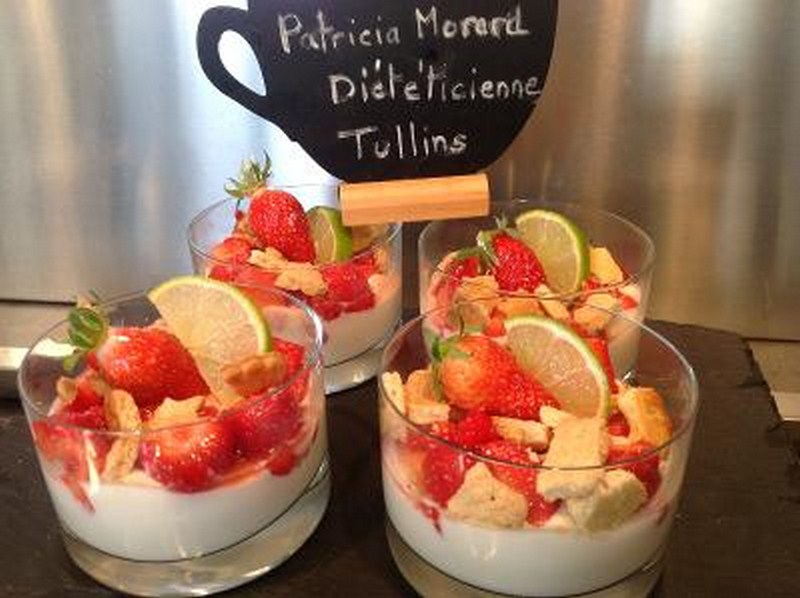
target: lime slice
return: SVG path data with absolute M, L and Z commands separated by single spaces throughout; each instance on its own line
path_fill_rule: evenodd
M 343 225 L 340 211 L 332 207 L 318 206 L 309 211 L 307 215 L 316 252 L 317 263 L 323 263 L 340 262 L 348 259 L 353 255 L 351 232 Z
M 389 226 L 385 224 L 378 224 L 376 225 L 358 225 L 349 228 L 352 240 L 352 252 L 357 253 L 368 248 L 379 238 L 386 235 Z
M 589 245 L 585 233 L 569 219 L 558 213 L 546 210 L 536 209 L 525 212 L 517 217 L 515 223 L 523 241 L 532 248 L 543 267 L 548 286 L 557 293 L 573 292 L 579 289 L 589 273 Z
M 478 232 L 476 238 L 477 246 L 488 256 L 490 260 L 495 261 L 495 256 L 492 241 L 494 237 L 500 233 L 500 229 L 494 229 L 492 230 L 483 230 Z
M 611 400 L 607 376 L 600 362 L 588 344 L 570 328 L 562 323 L 542 316 L 527 315 L 511 318 L 505 321 L 508 338 L 508 345 L 520 366 L 542 384 L 559 402 L 562 409 L 579 417 L 606 417 L 610 410 Z
M 183 276 L 168 280 L 149 292 L 148 299 L 154 304 L 172 332 L 193 356 L 200 372 L 212 392 L 223 397 L 233 392 L 222 379 L 220 371 L 223 366 L 239 361 L 249 356 L 270 351 L 272 344 L 269 327 L 261 312 L 248 296 L 235 287 L 216 280 L 195 276 Z

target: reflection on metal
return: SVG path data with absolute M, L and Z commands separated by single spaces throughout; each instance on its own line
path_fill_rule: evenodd
M 800 338 L 800 319 L 794 312 L 800 301 L 800 202 L 795 198 L 800 182 L 800 3 L 781 0 L 595 0 L 562 0 L 555 54 L 548 85 L 537 111 L 511 149 L 491 168 L 492 186 L 497 197 L 543 194 L 591 203 L 627 216 L 651 232 L 659 252 L 651 308 L 655 317 L 732 329 L 757 337 Z M 27 0 L 0 3 L 0 208 L 0 299 L 67 301 L 78 289 L 95 288 L 111 295 L 143 287 L 172 273 L 190 270 L 184 232 L 191 215 L 220 197 L 222 182 L 235 171 L 241 158 L 268 148 L 282 181 L 331 179 L 277 129 L 229 101 L 204 80 L 195 56 L 194 35 L 198 18 L 215 0 Z M 225 62 L 246 82 L 259 84 L 250 51 L 228 37 L 222 41 Z

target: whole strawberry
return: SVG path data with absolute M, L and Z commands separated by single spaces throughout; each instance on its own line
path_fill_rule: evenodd
M 129 392 L 140 408 L 156 406 L 167 397 L 177 400 L 208 394 L 209 389 L 199 372 L 192 356 L 174 335 L 160 328 L 123 328 L 110 328 L 107 338 L 90 356 L 90 361 L 110 386 Z
M 446 342 L 445 354 L 438 368 L 442 390 L 447 401 L 463 409 L 482 408 L 487 414 L 527 419 L 538 419 L 541 405 L 556 405 L 555 401 L 547 392 L 520 369 L 513 356 L 507 349 L 490 338 L 483 336 L 472 335 L 462 337 L 453 343 Z
M 522 241 L 506 233 L 501 232 L 493 237 L 491 241 L 495 264 L 493 273 L 501 290 L 514 291 L 522 290 L 532 292 L 544 281 L 544 271 L 538 259 L 532 249 Z
M 298 200 L 292 195 L 284 191 L 261 188 L 252 195 L 248 216 L 249 227 L 263 246 L 275 248 L 289 260 L 297 262 L 313 262 L 315 258 L 315 250 L 306 214 Z
M 287 260 L 299 262 L 313 262 L 315 258 L 315 251 L 308 220 L 302 206 L 294 196 L 284 191 L 267 188 L 267 182 L 270 172 L 270 162 L 265 153 L 265 160 L 262 164 L 255 160 L 247 160 L 243 162 L 238 180 L 232 178 L 224 190 L 232 196 L 240 200 L 246 197 L 250 197 L 250 207 L 245 217 L 237 217 L 237 229 L 245 229 L 258 240 L 262 247 L 271 247 L 279 251 Z
M 74 352 L 62 361 L 66 370 L 73 370 L 82 359 L 87 358 L 91 369 L 85 376 L 98 376 L 112 388 L 130 392 L 140 409 L 151 410 L 167 397 L 177 400 L 208 394 L 209 389 L 199 372 L 192 356 L 176 337 L 162 328 L 152 326 L 147 328 L 124 327 L 110 328 L 108 318 L 100 309 L 92 307 L 77 307 L 70 311 L 68 318 L 69 325 L 68 336 Z M 78 377 L 78 397 L 81 405 L 100 404 L 100 395 L 80 386 L 86 386 L 88 379 L 84 381 Z

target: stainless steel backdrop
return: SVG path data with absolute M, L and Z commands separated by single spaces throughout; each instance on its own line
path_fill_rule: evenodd
M 785 0 L 562 0 L 554 61 L 541 104 L 517 142 L 490 171 L 496 196 L 543 194 L 593 203 L 630 217 L 652 233 L 658 250 L 652 316 L 737 330 L 750 336 L 800 339 L 800 243 L 795 235 L 800 225 L 800 67 L 800 2 Z M 266 147 L 274 157 L 280 180 L 330 178 L 278 130 L 230 102 L 205 81 L 195 58 L 194 33 L 199 16 L 214 0 L 2 0 L 0 8 L 0 300 L 68 301 L 76 289 L 97 288 L 111 294 L 140 288 L 164 276 L 190 268 L 183 233 L 191 215 L 220 196 L 221 184 L 242 158 Z M 252 85 L 259 85 L 250 56 L 235 39 L 224 39 L 226 63 Z

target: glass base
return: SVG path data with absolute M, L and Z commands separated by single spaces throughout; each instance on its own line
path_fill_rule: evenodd
M 200 557 L 183 560 L 163 562 L 155 561 L 134 561 L 114 556 L 96 549 L 77 538 L 66 529 L 61 529 L 68 554 L 79 567 L 98 582 L 113 589 L 139 596 L 203 596 L 223 591 L 243 584 L 276 568 L 298 550 L 311 535 L 324 515 L 330 495 L 330 470 L 326 458 L 305 491 L 285 513 L 256 534 L 232 546 Z
M 419 594 L 431 598 L 457 597 L 462 598 L 484 598 L 507 597 L 511 595 L 492 592 L 460 581 L 437 569 L 417 554 L 402 538 L 387 517 L 386 524 L 386 531 L 389 547 L 394 560 L 402 575 Z M 610 586 L 589 592 L 569 595 L 574 597 L 593 598 L 643 598 L 648 596 L 658 580 L 663 568 L 663 557 L 664 551 L 662 548 L 653 559 L 639 570 Z
M 324 368 L 325 393 L 329 394 L 349 389 L 359 385 L 373 378 L 379 371 L 381 358 L 384 347 L 400 324 L 399 320 L 383 338 L 369 349 L 345 361 Z

